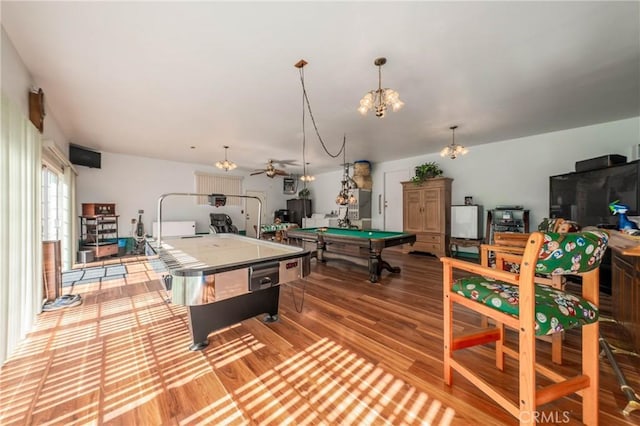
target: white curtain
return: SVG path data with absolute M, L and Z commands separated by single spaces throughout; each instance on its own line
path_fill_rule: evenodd
M 76 239 L 74 221 L 76 217 L 76 172 L 70 167 L 65 167 L 64 172 L 62 195 L 62 239 L 61 243 L 62 255 L 62 271 L 70 270 L 74 263 L 74 256 L 76 252 L 76 248 L 75 243 Z
M 0 363 L 3 362 L 30 329 L 37 315 L 41 310 L 43 294 L 42 283 L 42 244 L 40 224 L 41 218 L 40 190 L 41 186 L 41 136 L 35 127 L 9 99 L 2 92 L 0 160 Z

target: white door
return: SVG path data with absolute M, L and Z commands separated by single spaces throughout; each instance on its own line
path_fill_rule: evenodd
M 246 235 L 250 237 L 256 237 L 256 227 L 258 223 L 258 213 L 259 203 L 254 199 L 245 199 L 245 225 Z M 244 195 L 258 197 L 262 202 L 262 223 L 265 223 L 267 209 L 266 194 L 262 191 L 247 190 Z
M 384 172 L 384 196 L 383 204 L 384 208 L 383 215 L 385 231 L 392 231 L 401 232 L 403 229 L 403 211 L 402 186 L 400 182 L 410 180 L 412 174 L 412 170 L 398 170 L 400 171 Z

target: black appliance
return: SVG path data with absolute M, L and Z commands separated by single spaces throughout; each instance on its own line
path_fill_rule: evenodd
M 617 217 L 612 215 L 608 207 L 611 202 L 617 200 L 624 204 L 629 206 L 628 216 L 636 216 L 640 214 L 640 159 L 629 163 L 587 171 L 569 173 L 550 177 L 550 208 L 549 213 L 552 218 L 559 217 L 575 221 L 583 227 L 588 226 L 610 226 L 617 224 Z
M 274 216 L 274 222 L 277 218 L 278 219 L 283 223 L 290 223 L 291 219 L 289 210 L 285 209 L 280 209 L 275 211 Z
M 287 208 L 290 213 L 290 223 L 298 223 L 298 226 L 302 227 L 302 218 L 305 217 L 309 218 L 312 214 L 312 206 L 311 199 L 288 199 L 287 202 Z
M 549 215 L 553 218 L 563 218 L 575 221 L 583 227 L 588 226 L 598 226 L 604 228 L 615 228 L 618 220 L 617 216 L 613 216 L 608 207 L 611 202 L 617 200 L 624 204 L 629 206 L 628 216 L 640 216 L 640 159 L 629 163 L 598 169 L 564 174 L 550 177 L 550 198 Z M 601 262 L 600 273 L 600 290 L 611 295 L 611 257 L 609 249 Z

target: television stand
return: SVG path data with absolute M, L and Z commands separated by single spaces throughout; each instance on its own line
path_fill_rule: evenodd
M 484 239 L 473 239 L 457 238 L 451 237 L 449 245 L 449 251 L 452 257 L 456 257 L 460 247 L 476 247 L 478 250 L 478 258 L 480 255 L 480 247 L 482 243 L 483 245 Z

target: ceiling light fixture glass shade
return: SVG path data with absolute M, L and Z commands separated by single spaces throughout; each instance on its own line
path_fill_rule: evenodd
M 381 84 L 381 68 L 386 62 L 386 58 L 382 57 L 375 59 L 374 64 L 378 66 L 379 76 L 379 85 L 377 90 L 373 90 L 367 93 L 360 101 L 360 105 L 358 110 L 362 115 L 366 115 L 369 110 L 375 110 L 375 115 L 381 118 L 385 116 L 385 112 L 389 106 L 394 112 L 399 110 L 404 106 L 404 102 L 400 100 L 398 92 L 389 88 L 382 89 Z
M 440 155 L 443 157 L 448 157 L 451 159 L 456 159 L 459 155 L 463 155 L 467 153 L 468 149 L 461 145 L 455 143 L 455 130 L 459 126 L 451 126 L 450 128 L 452 131 L 452 143 L 441 150 Z
M 303 174 L 300 178 L 301 181 L 306 182 L 310 182 L 315 180 L 315 176 L 311 175 L 308 174 L 308 165 L 311 163 L 305 162 L 303 168 Z
M 227 171 L 235 169 L 238 166 L 233 162 L 229 161 L 227 158 L 227 151 L 229 147 L 229 146 L 224 145 L 225 153 L 225 158 L 223 162 L 219 161 L 215 163 L 215 166 L 220 169 Z

